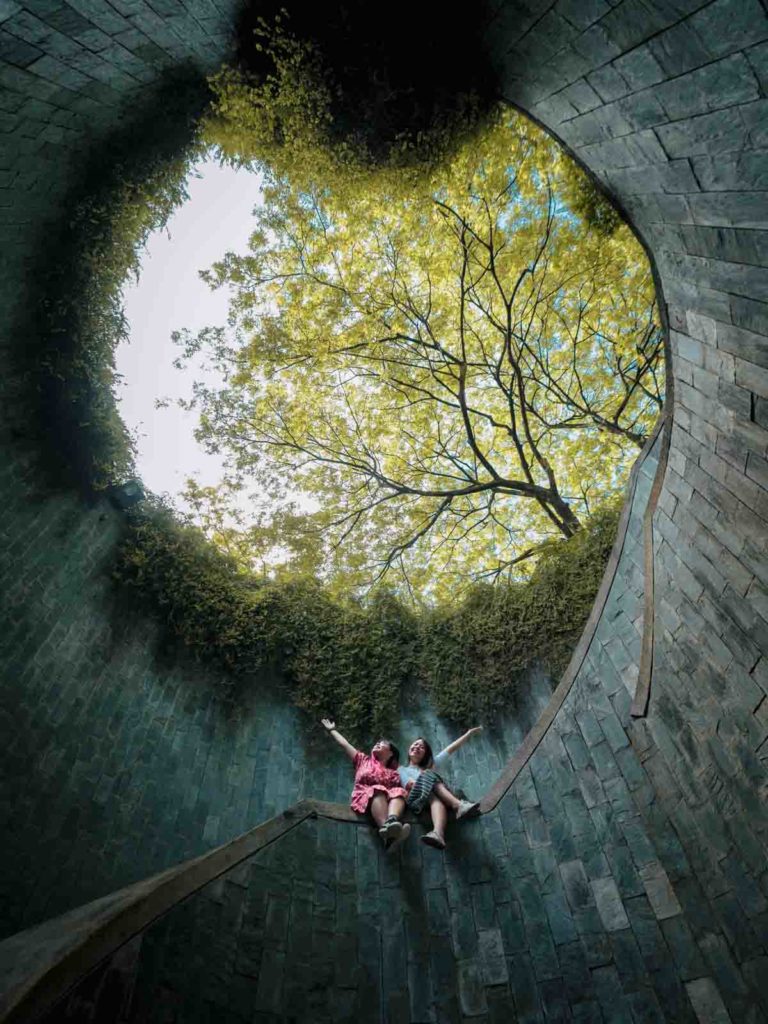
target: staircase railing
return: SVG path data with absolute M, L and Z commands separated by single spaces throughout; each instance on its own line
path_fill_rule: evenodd
M 305 799 L 236 838 L 200 856 L 12 936 L 0 943 L 0 1023 L 26 1024 L 38 1018 L 87 975 L 174 906 L 235 866 L 279 840 L 310 818 L 324 817 L 346 822 L 361 821 L 347 806 Z

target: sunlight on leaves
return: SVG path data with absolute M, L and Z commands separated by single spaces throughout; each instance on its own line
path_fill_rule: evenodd
M 224 383 L 215 386 L 197 381 L 191 406 L 199 411 L 198 439 L 208 450 L 224 454 L 228 474 L 219 489 L 186 491 L 205 530 L 244 563 L 282 579 L 319 578 L 334 592 L 364 594 L 383 580 L 417 603 L 455 597 L 473 582 L 524 576 L 549 543 L 576 534 L 597 510 L 620 494 L 630 467 L 651 430 L 663 402 L 663 339 L 649 263 L 633 234 L 585 200 L 592 185 L 552 139 L 521 115 L 505 108 L 457 141 L 433 140 L 432 157 L 417 165 L 394 157 L 377 167 L 363 155 L 325 145 L 327 93 L 306 83 L 323 80 L 313 54 L 279 37 L 275 76 L 257 88 L 228 71 L 218 77 L 219 102 L 206 130 L 225 156 L 257 168 L 264 175 L 263 204 L 256 210 L 248 252 L 229 253 L 202 275 L 211 287 L 231 289 L 229 326 L 178 336 L 184 366 L 206 358 Z

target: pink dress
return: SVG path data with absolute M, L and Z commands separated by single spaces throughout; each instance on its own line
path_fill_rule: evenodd
M 397 770 L 384 767 L 380 762 L 371 756 L 358 751 L 354 755 L 353 764 L 355 779 L 350 803 L 351 809 L 358 813 L 365 813 L 371 799 L 376 792 L 384 792 L 390 799 L 399 796 L 406 797 L 406 790 L 402 787 Z

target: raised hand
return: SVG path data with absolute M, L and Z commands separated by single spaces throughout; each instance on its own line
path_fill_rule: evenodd
M 357 753 L 355 747 L 346 740 L 336 729 L 335 722 L 327 718 L 323 718 L 320 722 L 334 741 L 340 745 L 348 757 L 353 760 Z
M 463 735 L 445 748 L 447 754 L 452 754 L 463 745 L 463 744 L 475 734 L 483 730 L 483 726 L 475 726 L 466 731 Z

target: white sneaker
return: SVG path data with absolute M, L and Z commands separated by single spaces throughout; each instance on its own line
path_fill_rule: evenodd
M 464 817 L 477 815 L 480 810 L 480 806 L 479 802 L 473 802 L 466 800 L 461 800 L 456 811 L 456 819 L 459 820 Z

